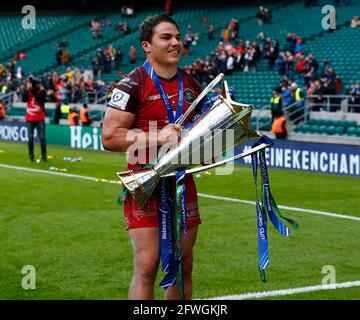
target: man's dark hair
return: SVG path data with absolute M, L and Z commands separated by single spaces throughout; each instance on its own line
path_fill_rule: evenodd
M 142 23 L 139 28 L 140 42 L 146 41 L 151 42 L 153 34 L 153 29 L 159 24 L 163 22 L 167 22 L 172 24 L 175 25 L 178 30 L 180 30 L 176 22 L 170 16 L 166 15 L 153 15 L 155 16 L 150 16 L 145 19 Z

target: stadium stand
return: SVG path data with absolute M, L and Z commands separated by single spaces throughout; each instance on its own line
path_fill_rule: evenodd
M 45 34 L 56 28 L 69 23 L 73 19 L 73 15 L 38 15 L 36 22 L 36 29 L 27 29 L 25 33 L 20 22 L 19 16 L 0 16 L 0 51 L 9 54 L 9 50 L 15 48 L 16 51 L 19 51 L 24 45 Z
M 350 136 L 359 136 L 360 131 L 360 127 L 358 126 L 356 121 L 341 120 L 323 119 L 309 119 L 306 124 L 296 126 L 294 130 L 297 133 L 307 133 L 331 135 Z

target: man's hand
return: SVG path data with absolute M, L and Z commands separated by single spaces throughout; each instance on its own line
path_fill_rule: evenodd
M 167 125 L 164 128 L 159 131 L 157 141 L 158 139 L 158 145 L 162 146 L 163 145 L 167 143 L 169 143 L 172 145 L 177 143 L 178 141 L 179 135 L 182 128 L 181 125 L 171 123 Z

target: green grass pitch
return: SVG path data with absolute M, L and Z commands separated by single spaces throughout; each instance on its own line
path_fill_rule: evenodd
M 0 167 L 0 299 L 127 299 L 127 293 L 132 274 L 132 250 L 125 226 L 122 208 L 115 202 L 120 189 L 119 185 L 10 169 Z M 296 219 L 301 227 L 284 240 L 269 223 L 269 251 L 270 263 L 267 273 L 268 283 L 261 283 L 257 267 L 257 232 L 255 206 L 199 197 L 202 220 L 195 249 L 193 276 L 193 295 L 194 299 L 320 285 L 324 276 L 322 266 L 333 265 L 336 271 L 336 283 L 360 280 L 360 221 L 282 210 L 283 214 Z M 319 174 L 269 168 L 272 192 L 279 205 L 331 212 L 360 217 L 360 179 L 353 177 Z M 52 166 L 66 168 L 68 173 L 107 179 L 117 180 L 115 172 L 125 169 L 125 158 L 123 154 L 88 151 L 49 146 L 48 154 L 54 156 L 48 163 L 28 163 L 27 158 L 27 145 L 0 141 L 0 163 L 5 164 L 47 170 Z M 203 175 L 196 180 L 199 193 L 249 200 L 254 201 L 255 195 L 250 166 L 238 166 L 230 176 Z M 270 299 L 360 299 L 360 287 L 330 290 L 275 297 Z M 20 284 L 24 275 L 21 271 L 24 265 L 33 265 L 36 270 L 36 290 L 24 290 Z M 62 157 L 81 157 L 83 162 L 65 162 Z M 161 299 L 163 295 L 162 289 L 156 286 L 156 297 Z M 164 275 L 159 272 L 156 285 Z

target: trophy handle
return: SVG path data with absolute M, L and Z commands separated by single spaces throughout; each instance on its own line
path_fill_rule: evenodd
M 221 73 L 211 81 L 208 85 L 193 102 L 189 107 L 186 112 L 177 119 L 178 120 L 174 122 L 177 124 L 182 125 L 185 120 L 187 117 L 193 110 L 202 99 L 216 86 L 218 82 L 219 82 L 224 79 L 224 75 L 225 74 Z
M 224 79 L 224 75 L 225 74 L 221 73 L 211 81 L 208 85 L 193 102 L 189 107 L 186 112 L 179 117 L 175 122 L 175 124 L 177 124 L 182 125 L 185 120 L 188 116 L 202 99 L 217 85 L 217 83 Z M 157 159 L 161 159 L 166 153 L 168 149 L 168 146 L 164 145 L 159 151 Z
M 238 159 L 243 158 L 261 150 L 271 146 L 274 142 L 265 142 L 251 149 L 236 155 L 230 158 L 211 164 L 186 170 L 184 174 L 192 174 L 217 167 L 232 161 L 234 161 Z M 177 174 L 175 172 L 162 176 L 163 177 L 169 177 L 174 176 Z

